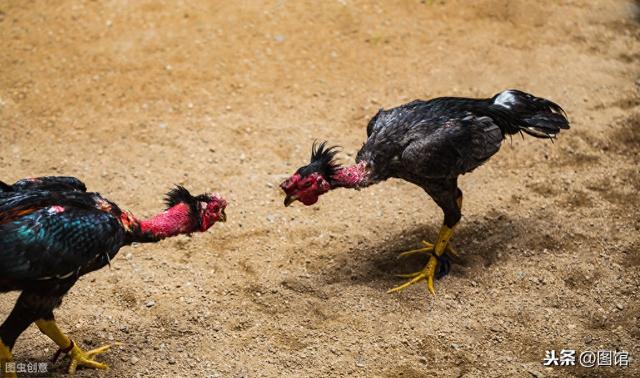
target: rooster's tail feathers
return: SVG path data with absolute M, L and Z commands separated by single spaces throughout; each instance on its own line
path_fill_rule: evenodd
M 508 120 L 508 125 L 502 129 L 505 134 L 514 134 L 518 132 L 524 132 L 535 137 L 542 138 L 552 138 L 563 129 L 569 129 L 569 124 L 564 111 L 559 105 L 549 100 L 542 98 L 514 89 L 510 89 L 497 94 L 491 99 L 493 108 L 502 113 L 506 113 Z

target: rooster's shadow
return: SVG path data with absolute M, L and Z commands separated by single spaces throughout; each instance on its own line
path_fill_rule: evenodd
M 463 219 L 462 223 L 458 226 L 452 239 L 452 244 L 459 253 L 459 257 L 453 257 L 451 263 L 450 276 L 469 279 L 486 267 L 499 263 L 506 258 L 526 258 L 525 253 L 526 249 L 554 249 L 558 247 L 557 240 L 544 229 L 549 229 L 549 225 L 543 228 L 541 218 L 536 216 L 525 218 L 516 217 L 502 212 L 493 211 L 480 219 L 474 220 Z M 375 287 L 384 290 L 404 282 L 396 274 L 415 272 L 420 270 L 426 265 L 427 255 L 421 254 L 401 258 L 397 256 L 402 252 L 420 247 L 419 241 L 426 239 L 430 241 L 437 235 L 438 229 L 436 225 L 415 227 L 393 236 L 384 242 L 378 243 L 374 240 L 366 240 L 354 250 L 345 253 L 338 259 L 338 267 L 325 273 L 324 278 L 326 284 L 348 282 Z

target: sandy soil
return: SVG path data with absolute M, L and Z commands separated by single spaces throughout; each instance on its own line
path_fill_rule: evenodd
M 638 4 L 625 1 L 413 1 L 278 1 L 267 2 L 73 1 L 46 2 L 0 1 L 0 179 L 11 181 L 25 176 L 59 174 L 80 176 L 90 187 L 143 217 L 160 210 L 163 193 L 174 183 L 182 183 L 195 192 L 220 191 L 230 200 L 229 221 L 204 234 L 122 249 L 111 267 L 80 279 L 56 314 L 61 325 L 86 347 L 119 341 L 123 344 L 100 358 L 112 367 L 108 372 L 80 371 L 78 376 L 269 376 L 491 377 L 640 376 L 638 360 L 627 369 L 543 368 L 545 349 L 623 349 L 640 359 L 639 296 L 640 268 L 640 172 L 640 33 Z M 511 86 L 554 100 L 566 108 L 573 126 L 554 143 L 514 137 L 491 162 L 461 180 L 465 193 L 464 218 L 453 240 L 463 256 L 450 275 L 436 283 L 437 297 L 429 296 L 424 283 L 392 296 L 384 291 L 402 281 L 392 275 L 421 268 L 423 260 L 399 261 L 396 254 L 434 237 L 443 218 L 439 209 L 418 187 L 392 180 L 360 192 L 344 190 L 325 195 L 316 206 L 284 208 L 277 184 L 307 159 L 313 139 L 327 139 L 344 147 L 343 162 L 350 162 L 364 139 L 366 122 L 379 108 L 442 95 L 489 96 Z M 47 360 L 56 348 L 32 326 L 19 340 L 14 350 L 16 360 Z M 17 294 L 0 295 L 0 315 L 8 314 Z M 65 362 L 52 367 L 54 374 L 64 373 Z

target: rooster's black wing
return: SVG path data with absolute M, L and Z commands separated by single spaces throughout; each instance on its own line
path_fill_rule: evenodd
M 0 276 L 4 280 L 37 280 L 83 273 L 97 269 L 106 264 L 125 242 L 126 234 L 116 216 L 91 206 L 91 199 L 96 197 L 95 193 L 66 192 L 70 199 L 61 198 L 61 193 L 57 193 L 58 202 L 53 197 L 46 201 L 43 197 L 53 192 L 22 192 L 20 193 L 0 193 Z
M 23 280 L 39 280 L 51 278 L 61 278 L 74 274 L 78 275 L 103 267 L 124 243 L 125 233 L 117 219 L 110 214 L 98 210 L 76 209 L 65 209 L 59 213 L 57 208 L 50 207 L 37 210 L 14 221 L 0 225 L 0 276 L 4 279 Z
M 414 173 L 427 177 L 453 177 L 471 171 L 485 162 L 499 150 L 503 136 L 500 129 L 491 118 L 469 115 L 465 117 L 449 119 L 439 127 L 434 129 L 422 138 L 417 139 L 406 147 L 402 155 L 402 161 L 405 166 L 412 169 Z
M 368 139 L 358 154 L 357 161 L 367 160 L 372 171 L 372 176 L 378 179 L 397 177 L 418 181 L 422 178 L 433 178 L 456 177 L 460 174 L 468 172 L 480 165 L 498 151 L 503 137 L 503 131 L 495 119 L 484 114 L 482 110 L 488 106 L 485 100 L 446 98 L 441 98 L 429 101 L 416 101 L 385 111 L 380 111 L 368 124 Z

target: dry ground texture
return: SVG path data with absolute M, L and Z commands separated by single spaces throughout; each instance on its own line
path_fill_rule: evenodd
M 80 279 L 56 314 L 61 325 L 86 348 L 117 341 L 123 344 L 99 358 L 111 366 L 109 372 L 80 370 L 79 377 L 185 376 L 270 377 L 278 376 L 495 377 L 640 376 L 640 361 L 634 360 L 628 369 L 545 368 L 541 363 L 546 349 L 623 349 L 640 359 L 639 296 L 640 188 L 640 35 L 638 3 L 626 1 L 564 0 L 560 1 L 452 0 L 217 2 L 179 1 L 0 1 L 0 179 L 11 181 L 25 176 L 60 174 L 79 176 L 91 188 L 144 217 L 160 210 L 163 193 L 176 182 L 196 191 L 219 190 L 229 199 L 228 220 L 204 234 L 122 249 L 112 266 Z M 366 122 L 381 107 L 391 107 L 413 99 L 449 95 L 486 97 L 513 86 L 559 102 L 568 112 L 573 127 L 554 142 L 514 137 L 491 162 L 460 180 L 465 196 L 462 222 L 452 240 L 463 256 L 450 275 L 436 283 L 437 297 L 429 296 L 424 283 L 393 295 L 384 292 L 402 281 L 392 275 L 421 268 L 423 260 L 397 261 L 396 254 L 434 237 L 443 218 L 440 209 L 417 187 L 394 179 L 359 192 L 342 190 L 325 195 L 316 206 L 284 208 L 277 184 L 307 159 L 313 139 L 326 139 L 343 146 L 342 162 L 350 162 L 364 139 Z M 56 348 L 32 326 L 21 336 L 14 350 L 16 360 L 47 360 Z M 17 294 L 0 295 L 0 315 L 8 314 Z M 65 362 L 50 367 L 54 375 L 64 374 Z

